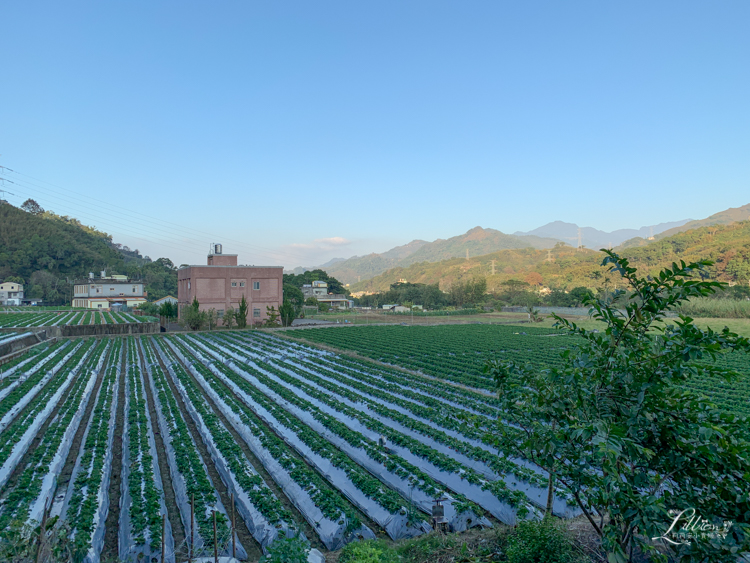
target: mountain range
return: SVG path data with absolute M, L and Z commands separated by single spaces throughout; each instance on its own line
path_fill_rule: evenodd
M 460 235 L 446 239 L 440 239 L 430 242 L 418 239 L 384 252 L 346 258 L 335 258 L 322 265 L 309 268 L 296 268 L 292 273 L 299 273 L 313 269 L 322 269 L 345 284 L 359 284 L 395 268 L 405 268 L 418 263 L 434 263 L 451 259 L 480 256 L 503 250 L 524 249 L 551 249 L 561 243 L 576 248 L 580 245 L 588 249 L 644 246 L 650 241 L 706 225 L 727 224 L 750 218 L 750 204 L 737 208 L 730 208 L 700 220 L 687 219 L 644 226 L 637 229 L 621 229 L 609 232 L 562 221 L 554 221 L 530 231 L 506 234 L 498 230 L 478 226 Z
M 549 250 L 529 248 L 497 251 L 484 255 L 467 258 L 456 258 L 430 263 L 423 262 L 391 269 L 379 275 L 351 286 L 350 291 L 375 292 L 385 291 L 402 278 L 411 283 L 436 284 L 445 291 L 455 284 L 481 277 L 486 279 L 488 290 L 493 293 L 512 280 L 525 282 L 531 285 L 569 290 L 576 287 L 603 287 L 617 285 L 619 276 L 606 273 L 601 266 L 602 252 L 585 248 L 577 249 L 568 245 L 559 245 Z M 618 247 L 617 251 L 630 260 L 631 265 L 652 275 L 675 261 L 691 262 L 706 259 L 713 261 L 713 265 L 706 268 L 705 273 L 709 278 L 726 282 L 747 284 L 750 279 L 750 220 L 729 223 L 711 223 L 654 240 L 630 239 L 644 243 Z

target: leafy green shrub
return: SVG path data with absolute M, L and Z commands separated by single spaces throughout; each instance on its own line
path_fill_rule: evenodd
M 574 555 L 572 542 L 561 525 L 550 519 L 546 519 L 540 522 L 536 521 L 522 521 L 508 539 L 506 548 L 507 562 L 512 563 L 572 563 L 578 559 Z
M 360 542 L 350 543 L 343 549 L 339 558 L 339 563 L 399 563 L 401 559 L 385 542 L 377 540 L 368 540 Z
M 292 538 L 279 538 L 270 546 L 268 554 L 264 556 L 260 559 L 260 563 L 306 563 L 310 549 L 309 543 L 303 537 L 297 536 Z

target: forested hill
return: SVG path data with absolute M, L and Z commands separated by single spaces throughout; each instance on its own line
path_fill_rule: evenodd
M 551 248 L 560 241 L 536 236 L 519 236 L 509 235 L 493 229 L 485 229 L 481 227 L 476 227 L 463 234 L 447 239 L 438 239 L 432 242 L 417 240 L 382 254 L 372 254 L 361 257 L 354 257 L 344 261 L 337 262 L 324 270 L 344 283 L 355 283 L 360 280 L 366 280 L 395 267 L 407 267 L 411 264 L 425 262 L 435 262 L 462 257 L 468 252 L 470 257 L 477 256 L 504 249 Z
M 616 276 L 606 274 L 600 266 L 603 255 L 600 251 L 580 250 L 561 244 L 550 251 L 526 248 L 500 251 L 468 259 L 460 258 L 431 263 L 423 262 L 392 269 L 374 278 L 351 286 L 350 291 L 383 291 L 402 278 L 411 283 L 440 284 L 441 289 L 446 290 L 454 283 L 481 277 L 486 278 L 488 291 L 512 280 L 523 281 L 533 285 L 564 289 L 579 287 L 600 287 L 607 283 L 616 283 Z M 654 273 L 676 261 L 692 262 L 706 258 L 716 263 L 705 270 L 710 278 L 727 282 L 747 284 L 750 279 L 750 220 L 726 225 L 714 225 L 691 230 L 650 242 L 644 246 L 620 250 L 635 267 Z
M 0 206 L 0 281 L 16 281 L 24 284 L 26 297 L 38 297 L 51 304 L 65 304 L 70 302 L 72 287 L 67 281 L 87 277 L 89 272 L 95 272 L 98 277 L 100 270 L 106 270 L 108 274 L 121 274 L 144 280 L 150 299 L 156 299 L 170 293 L 176 295 L 176 270 L 169 259 L 160 259 L 154 262 L 114 243 L 110 235 L 84 225 L 76 220 L 39 209 L 36 213 L 28 212 L 3 202 Z

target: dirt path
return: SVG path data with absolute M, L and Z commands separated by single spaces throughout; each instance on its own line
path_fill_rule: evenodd
M 101 556 L 103 560 L 117 560 L 119 553 L 119 527 L 122 461 L 122 437 L 124 425 L 125 382 L 126 376 L 125 372 L 128 341 L 124 340 L 122 350 L 121 368 L 118 389 L 118 399 L 113 440 L 113 458 L 108 495 L 109 495 L 109 507 L 105 524 L 105 531 L 104 544 Z
M 175 546 L 180 546 L 184 545 L 186 539 L 186 535 L 183 523 L 180 516 L 172 483 L 168 464 L 165 453 L 166 448 L 158 426 L 154 400 L 151 391 L 151 387 L 147 379 L 147 372 L 145 368 L 145 359 L 139 352 L 142 378 L 143 376 L 148 411 L 152 426 L 156 446 L 157 454 L 158 467 L 161 477 L 163 488 L 164 498 L 172 531 Z

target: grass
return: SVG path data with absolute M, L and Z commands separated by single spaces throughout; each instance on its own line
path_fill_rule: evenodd
M 568 521 L 554 521 L 559 523 L 552 532 L 538 533 L 544 526 L 540 523 L 528 524 L 529 530 L 524 531 L 502 525 L 489 529 L 472 529 L 464 532 L 443 534 L 434 532 L 412 539 L 399 541 L 379 540 L 350 544 L 341 551 L 326 554 L 326 563 L 358 563 L 362 561 L 382 563 L 482 563 L 516 561 L 543 561 L 551 563 L 586 563 L 592 561 L 589 556 L 593 554 L 599 555 L 598 542 L 588 524 L 575 519 Z M 519 544 L 532 554 L 531 558 L 514 557 L 512 552 Z M 549 553 L 547 543 L 555 543 L 558 553 Z M 373 555 L 378 552 L 382 554 L 379 558 Z

